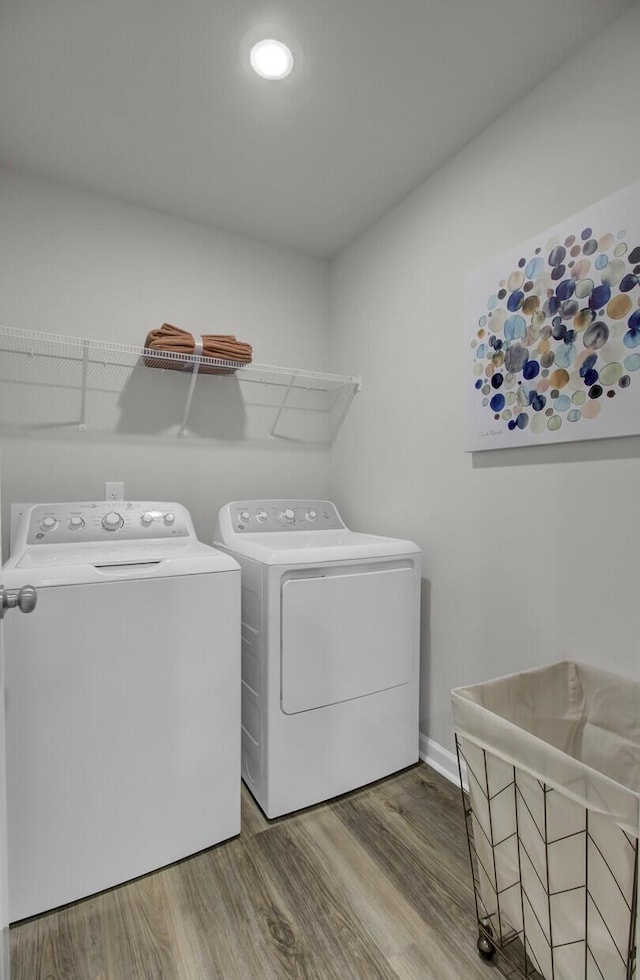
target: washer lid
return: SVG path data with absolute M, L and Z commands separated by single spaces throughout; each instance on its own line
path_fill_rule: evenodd
M 150 578 L 158 578 L 239 570 L 238 566 L 231 556 L 196 540 L 183 539 L 138 542 L 82 543 L 75 545 L 41 545 L 26 548 L 9 559 L 2 569 L 2 579 L 5 587 L 14 588 L 26 583 L 41 587 L 56 585 L 69 585 Z
M 214 541 L 215 546 L 227 548 L 233 553 L 269 565 L 294 565 L 393 557 L 420 554 L 420 550 L 416 544 L 410 541 L 354 532 L 344 529 L 338 530 L 265 532 L 253 534 L 249 533 L 234 536 L 234 541 L 227 543 Z

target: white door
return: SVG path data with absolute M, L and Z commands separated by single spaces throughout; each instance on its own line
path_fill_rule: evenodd
M 1 567 L 2 525 L 0 521 L 0 980 L 9 980 L 9 930 L 8 885 L 7 822 L 6 740 L 5 723 L 5 668 L 3 626 L 4 616 L 8 609 L 11 616 L 21 612 L 31 612 L 35 606 L 36 598 L 35 589 L 28 587 L 26 591 L 22 589 L 19 594 L 14 590 L 8 591 L 3 588 Z
M 7 829 L 6 784 L 5 735 L 4 702 L 4 659 L 2 618 L 0 615 L 0 980 L 9 980 L 9 927 L 8 904 L 7 865 Z M 1 564 L 2 528 L 0 520 L 0 566 Z
M 13 922 L 60 906 L 161 867 L 240 833 L 240 572 L 228 571 L 142 579 L 132 565 L 94 570 L 98 582 L 38 587 L 37 609 L 29 617 L 10 609 L 5 622 L 6 645 L 8 834 L 11 845 L 9 919 Z M 176 611 L 191 608 L 207 612 L 183 617 Z M 48 574 L 42 568 L 32 570 L 37 583 Z M 64 642 L 51 649 L 51 636 L 64 636 Z M 11 572 L 13 584 L 23 576 L 23 569 Z M 130 579 L 108 578 L 121 573 L 128 567 Z
M 9 930 L 8 907 L 7 869 L 7 824 L 6 791 L 5 732 L 4 705 L 4 659 L 2 619 L 0 617 L 0 980 L 9 980 Z

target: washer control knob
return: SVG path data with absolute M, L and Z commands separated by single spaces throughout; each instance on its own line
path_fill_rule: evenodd
M 175 515 L 171 512 L 167 512 L 164 516 L 164 523 L 169 526 L 175 524 Z
M 294 523 L 295 519 L 295 512 L 291 509 L 287 508 L 280 513 L 279 518 L 282 523 L 290 524 Z
M 115 531 L 121 528 L 124 524 L 124 520 L 120 514 L 116 512 L 109 512 L 103 516 L 101 524 L 103 528 L 108 531 Z
M 268 518 L 268 514 L 265 510 L 261 510 L 256 513 L 256 518 L 259 523 L 264 523 Z
M 250 515 L 249 511 L 245 510 L 242 510 L 239 515 L 241 520 L 246 523 L 250 520 Z
M 307 521 L 312 522 L 316 520 L 317 518 L 317 512 L 311 509 L 306 512 L 305 517 Z
M 57 520 L 51 516 L 47 516 L 42 520 L 40 525 L 42 529 L 46 531 L 51 530 L 57 526 Z
M 85 523 L 82 517 L 78 516 L 72 516 L 69 521 L 69 529 L 76 530 L 84 527 Z
M 150 512 L 146 512 L 142 514 L 140 519 L 142 525 L 146 527 L 150 526 L 153 522 L 153 516 Z

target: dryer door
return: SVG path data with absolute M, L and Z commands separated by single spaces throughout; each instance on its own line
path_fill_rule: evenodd
M 396 567 L 372 571 L 354 570 L 352 566 L 348 572 L 329 571 L 312 577 L 290 578 L 283 583 L 282 592 L 281 705 L 285 713 L 292 714 L 364 696 L 410 682 L 416 669 L 419 590 L 415 567 Z

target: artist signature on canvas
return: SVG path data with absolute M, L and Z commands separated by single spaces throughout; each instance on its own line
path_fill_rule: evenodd
M 502 434 L 501 430 L 497 429 L 491 429 L 489 430 L 483 430 L 479 432 L 479 436 L 483 438 L 488 437 L 493 437 L 498 436 Z

